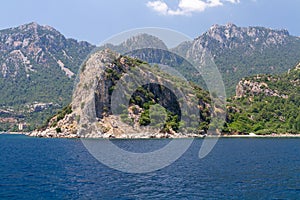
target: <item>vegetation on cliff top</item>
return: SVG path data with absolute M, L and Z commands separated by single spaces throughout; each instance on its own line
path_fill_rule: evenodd
M 171 82 L 180 90 L 185 91 L 186 94 L 193 95 L 196 97 L 197 101 L 195 105 L 201 104 L 200 108 L 197 112 L 200 116 L 187 116 L 188 112 L 181 112 L 180 107 L 181 100 L 177 98 L 175 94 L 168 88 L 159 84 L 148 84 L 138 87 L 134 92 L 130 98 L 128 107 L 124 107 L 119 113 L 123 122 L 134 125 L 135 121 L 128 113 L 128 109 L 132 108 L 134 113 L 138 113 L 138 126 L 146 126 L 151 124 L 152 128 L 160 129 L 161 132 L 170 132 L 174 131 L 177 132 L 182 125 L 181 122 L 181 117 L 193 117 L 195 121 L 191 122 L 192 124 L 185 124 L 186 127 L 190 127 L 188 131 L 200 133 L 199 132 L 207 130 L 210 119 L 210 113 L 211 111 L 208 107 L 210 100 L 209 94 L 198 86 L 184 81 L 178 77 L 172 75 L 160 69 L 157 65 L 151 66 L 146 62 L 126 56 L 121 56 L 113 62 L 114 65 L 105 69 L 105 79 L 109 79 L 112 80 L 112 84 L 108 89 L 109 95 L 114 91 L 115 86 L 124 73 L 130 68 L 136 67 L 146 71 L 151 72 L 164 79 Z M 106 113 L 109 113 L 109 108 L 107 108 Z

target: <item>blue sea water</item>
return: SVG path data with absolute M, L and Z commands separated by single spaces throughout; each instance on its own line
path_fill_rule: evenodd
M 133 174 L 121 172 L 109 168 L 99 162 L 89 154 L 79 139 L 53 139 L 33 138 L 20 135 L 0 135 L 0 199 L 300 199 L 300 139 L 284 138 L 265 138 L 261 139 L 247 138 L 221 138 L 211 153 L 203 159 L 198 158 L 199 149 L 203 140 L 199 139 L 195 140 L 187 152 L 178 160 L 170 166 L 154 172 L 142 174 Z M 148 151 L 159 148 L 167 144 L 170 140 L 117 140 L 113 142 L 124 149 Z

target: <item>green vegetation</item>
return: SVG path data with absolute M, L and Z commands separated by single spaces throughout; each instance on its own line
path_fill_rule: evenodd
M 61 133 L 62 131 L 60 127 L 58 127 L 55 129 L 57 133 Z
M 124 91 L 125 95 L 133 93 L 129 100 L 130 104 L 128 108 L 132 109 L 133 113 L 138 113 L 136 106 L 142 109 L 138 122 L 140 126 L 147 126 L 149 125 L 153 128 L 158 129 L 162 132 L 167 132 L 178 131 L 182 125 L 181 119 L 182 117 L 189 118 L 193 117 L 188 115 L 187 113 L 181 113 L 180 107 L 180 103 L 182 103 L 183 99 L 177 99 L 176 95 L 169 89 L 164 86 L 163 82 L 167 80 L 172 82 L 180 90 L 195 97 L 186 99 L 183 101 L 192 101 L 189 103 L 196 105 L 200 103 L 202 105 L 199 110 L 200 117 L 194 116 L 195 119 L 188 123 L 195 123 L 193 124 L 185 124 L 187 128 L 192 126 L 195 128 L 188 131 L 193 132 L 199 132 L 207 129 L 210 118 L 210 111 L 206 106 L 210 101 L 209 93 L 203 90 L 195 84 L 186 82 L 179 78 L 163 71 L 157 66 L 153 67 L 143 61 L 126 56 L 122 56 L 114 61 L 114 64 L 105 70 L 105 76 L 106 84 L 110 86 L 108 89 L 108 94 L 111 95 L 114 90 L 116 85 L 123 73 L 130 68 L 140 70 L 146 72 L 148 71 L 162 78 L 162 84 L 151 83 L 135 88 L 131 88 L 130 83 L 128 86 L 128 91 Z M 118 112 L 120 115 L 122 121 L 130 125 L 135 124 L 134 119 L 129 117 L 127 107 L 123 106 Z M 108 109 L 106 112 L 110 112 Z
M 65 106 L 62 110 L 59 110 L 56 114 L 52 116 L 47 118 L 47 119 L 42 125 L 37 127 L 37 129 L 42 130 L 48 127 L 50 122 L 51 122 L 50 127 L 54 127 L 58 125 L 56 124 L 61 120 L 68 114 L 72 113 L 72 109 L 71 105 L 67 105 L 69 106 Z
M 283 73 L 287 71 L 291 66 L 295 66 L 299 61 L 300 55 L 300 42 L 293 42 L 294 39 L 291 39 L 288 44 L 266 48 L 262 51 L 255 51 L 248 55 L 242 56 L 240 52 L 247 52 L 247 47 L 240 48 L 232 50 L 221 52 L 218 54 L 220 55 L 215 58 L 215 62 L 223 76 L 223 80 L 225 85 L 228 96 L 233 96 L 235 91 L 235 87 L 240 79 L 258 74 L 270 74 L 274 75 Z
M 57 118 L 56 117 L 57 122 L 64 118 L 65 116 L 66 115 L 72 113 L 72 110 L 71 105 L 69 105 L 65 107 L 60 111 L 58 113 L 56 116 Z
M 227 123 L 223 130 L 226 132 L 248 133 L 252 132 L 257 134 L 286 133 L 300 133 L 300 70 L 295 69 L 278 76 L 262 75 L 261 74 L 260 79 L 254 77 L 246 79 L 249 80 L 259 82 L 263 82 L 267 84 L 270 90 L 276 91 L 281 96 L 268 96 L 264 94 L 252 95 L 247 95 L 244 97 L 236 99 L 231 99 L 228 108 L 228 114 Z
M 183 77 L 188 81 L 195 83 L 199 86 L 206 89 L 206 85 L 205 82 L 199 72 L 192 64 L 182 57 L 172 52 L 167 50 L 159 49 L 146 48 L 144 49 L 139 49 L 132 51 L 128 52 L 127 55 L 137 58 L 143 59 L 149 63 L 160 63 L 175 69 L 176 70 L 181 74 L 178 75 L 176 72 L 172 73 L 172 70 L 170 73 L 175 76 Z M 159 70 L 159 66 L 157 64 L 152 67 L 156 70 Z

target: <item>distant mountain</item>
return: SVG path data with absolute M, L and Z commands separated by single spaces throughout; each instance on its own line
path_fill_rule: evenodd
M 300 60 L 300 37 L 291 36 L 287 30 L 277 30 L 261 27 L 239 27 L 233 24 L 227 24 L 223 26 L 219 25 L 214 25 L 206 32 L 197 38 L 190 42 L 185 42 L 171 50 L 188 59 L 197 60 L 203 51 L 210 52 L 223 77 L 227 91 L 230 96 L 234 94 L 235 86 L 241 78 L 252 75 L 264 73 L 271 74 L 275 74 L 282 73 L 288 70 L 291 66 L 295 66 Z
M 161 68 L 166 69 L 166 66 L 172 67 L 180 73 L 179 76 L 182 75 L 186 80 L 194 82 L 203 87 L 205 87 L 204 81 L 200 74 L 186 58 L 175 53 L 167 47 L 165 43 L 157 37 L 147 34 L 138 34 L 140 35 L 133 36 L 127 39 L 123 42 L 118 45 L 106 44 L 98 48 L 100 49 L 98 50 L 108 48 L 119 53 L 139 59 L 147 62 L 153 65 L 155 64 L 159 64 Z
M 73 39 L 66 39 L 63 35 L 53 28 L 49 26 L 41 26 L 35 23 L 30 23 L 14 28 L 6 29 L 0 31 L 0 57 L 2 62 L 1 69 L 1 73 L 3 78 L 12 77 L 16 77 L 22 74 L 21 71 L 25 71 L 29 76 L 29 72 L 33 72 L 38 71 L 39 67 L 54 67 L 53 64 L 54 64 L 65 73 L 66 76 L 71 77 L 77 72 L 78 66 L 86 56 L 94 47 L 94 46 L 86 42 L 78 42 Z
M 114 45 L 109 43 L 99 48 L 100 49 L 108 48 L 122 54 L 130 52 L 134 50 L 142 49 L 147 48 L 152 48 L 166 50 L 168 49 L 164 42 L 158 38 L 154 36 L 144 33 L 133 36 L 127 39 L 123 42 L 118 45 Z
M 5 29 L 0 31 L 0 94 L 0 108 L 10 111 L 12 115 L 19 113 L 29 118 L 30 108 L 40 103 L 45 104 L 44 109 L 49 108 L 58 108 L 69 103 L 71 97 L 74 81 L 79 67 L 88 54 L 90 53 L 94 46 L 86 42 L 79 42 L 73 39 L 66 39 L 63 35 L 53 28 L 49 26 L 42 26 L 35 23 L 30 23 L 14 28 Z
M 167 46 L 158 38 L 145 34 L 138 35 L 128 39 L 118 45 L 107 44 L 101 48 L 107 47 L 115 51 L 141 59 L 151 63 L 158 63 L 168 65 L 173 67 L 182 74 L 185 78 L 198 84 L 205 88 L 202 76 L 207 76 L 196 71 L 192 64 L 193 62 L 197 64 L 203 52 L 209 52 L 223 77 L 224 82 L 228 96 L 234 95 L 236 84 L 244 77 L 259 74 L 277 74 L 285 72 L 292 66 L 299 62 L 300 58 L 300 37 L 291 36 L 287 30 L 277 30 L 261 27 L 239 27 L 231 23 L 224 25 L 214 25 L 206 32 L 192 41 L 188 41 L 184 42 L 172 49 L 167 49 Z

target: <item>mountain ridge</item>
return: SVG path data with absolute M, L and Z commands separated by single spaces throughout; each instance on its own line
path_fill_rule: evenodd
M 172 49 L 172 51 L 188 59 L 197 59 L 197 55 L 201 55 L 201 52 L 206 51 L 210 52 L 223 77 L 228 96 L 234 95 L 235 90 L 235 86 L 242 77 L 265 73 L 270 74 L 282 73 L 288 70 L 291 66 L 295 66 L 299 62 L 300 54 L 300 38 L 295 36 L 291 36 L 287 30 L 276 30 L 268 28 L 251 26 L 252 27 L 239 27 L 233 24 L 228 24 L 226 25 L 214 25 L 207 31 L 190 42 L 185 42 Z

